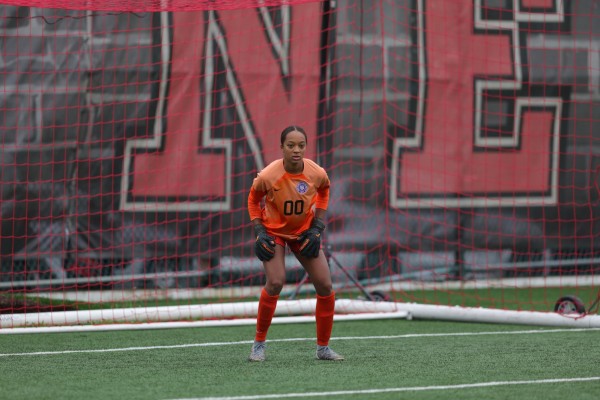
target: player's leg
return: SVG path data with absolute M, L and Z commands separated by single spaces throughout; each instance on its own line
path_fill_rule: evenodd
M 317 344 L 317 358 L 324 360 L 343 360 L 344 358 L 329 348 L 329 341 L 332 333 L 335 304 L 335 293 L 333 290 L 331 276 L 328 263 L 323 251 L 319 251 L 319 256 L 315 258 L 311 258 L 305 257 L 295 252 L 296 256 L 308 274 L 314 286 L 317 293 L 317 298 L 315 314 L 316 320 Z
M 269 327 L 270 327 L 280 293 L 285 282 L 285 265 L 284 261 L 285 257 L 285 243 L 279 242 L 276 238 L 275 255 L 271 260 L 263 262 L 266 278 L 266 283 L 261 292 L 259 300 L 255 338 L 249 358 L 250 361 L 264 361 L 266 356 L 265 353 L 266 347 L 265 343 Z
M 275 246 L 275 256 L 270 260 L 263 263 L 266 277 L 266 282 L 261 292 L 258 309 L 256 333 L 255 340 L 260 341 L 266 340 L 267 333 L 271 323 L 276 307 L 279 296 L 285 282 L 284 247 L 279 244 Z

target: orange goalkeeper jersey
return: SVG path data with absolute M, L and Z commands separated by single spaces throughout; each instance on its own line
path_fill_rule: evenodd
M 313 207 L 326 210 L 328 206 L 330 181 L 325 170 L 313 161 L 305 158 L 303 172 L 299 174 L 291 174 L 285 171 L 282 159 L 278 159 L 267 166 L 260 172 L 254 180 L 248 198 L 248 209 L 251 221 L 260 218 L 269 233 L 291 241 L 297 239 L 300 233 L 309 228 L 314 217 Z M 261 201 L 264 197 L 264 207 L 261 207 Z

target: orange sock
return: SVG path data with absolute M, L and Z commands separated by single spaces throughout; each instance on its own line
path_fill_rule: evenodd
M 269 328 L 275 311 L 279 295 L 273 296 L 269 295 L 263 287 L 260 295 L 257 318 L 256 331 L 255 341 L 265 341 L 267 334 Z
M 330 338 L 333 326 L 333 322 L 335 303 L 335 293 L 333 292 L 328 296 L 321 296 L 317 295 L 316 310 L 316 320 L 317 342 L 318 346 L 327 346 Z

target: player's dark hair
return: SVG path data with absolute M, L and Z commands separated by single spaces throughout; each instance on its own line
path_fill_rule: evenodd
M 287 136 L 290 132 L 297 131 L 303 134 L 305 138 L 305 141 L 308 142 L 307 135 L 305 131 L 302 127 L 294 125 L 292 125 L 287 127 L 282 131 L 280 141 L 281 141 L 281 145 L 283 145 L 285 141 Z

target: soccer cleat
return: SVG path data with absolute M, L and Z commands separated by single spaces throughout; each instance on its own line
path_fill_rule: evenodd
M 338 354 L 329 347 L 327 346 L 318 346 L 316 353 L 316 358 L 320 360 L 339 361 L 345 360 L 344 359 L 344 357 L 339 354 Z
M 256 362 L 261 362 L 265 361 L 266 357 L 265 353 L 266 347 L 266 343 L 263 341 L 255 341 L 252 346 L 251 353 L 248 359 L 249 361 Z

